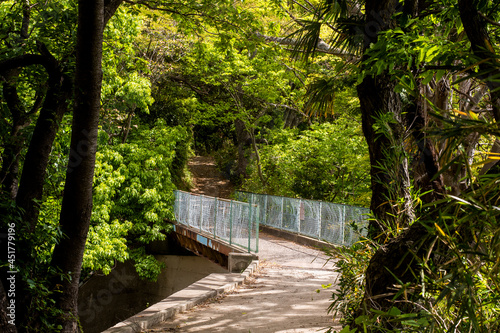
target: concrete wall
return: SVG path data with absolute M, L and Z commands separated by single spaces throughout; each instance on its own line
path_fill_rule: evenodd
M 164 263 L 166 267 L 162 272 L 157 282 L 151 282 L 140 280 L 136 273 L 132 263 L 119 264 L 109 276 L 94 276 L 79 289 L 79 312 L 81 323 L 85 333 L 95 333 L 100 332 L 129 317 L 141 311 L 147 307 L 186 287 L 212 273 L 228 273 L 225 269 L 207 259 L 196 256 L 157 255 L 157 259 Z

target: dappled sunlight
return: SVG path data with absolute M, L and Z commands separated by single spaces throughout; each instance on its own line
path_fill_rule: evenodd
M 327 309 L 330 303 L 331 290 L 321 288 L 334 282 L 337 276 L 330 265 L 318 265 L 315 258 L 325 256 L 318 250 L 271 237 L 265 234 L 261 234 L 260 266 L 250 282 L 240 287 L 233 292 L 203 304 L 178 315 L 147 332 L 233 332 L 237 333 L 300 332 L 321 332 L 336 324 L 332 316 L 327 314 Z

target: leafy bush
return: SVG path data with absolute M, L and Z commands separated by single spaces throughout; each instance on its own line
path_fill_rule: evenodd
M 351 323 L 355 318 L 354 316 L 362 301 L 364 293 L 364 274 L 371 258 L 376 249 L 377 245 L 367 240 L 363 240 L 354 244 L 350 247 L 341 246 L 326 250 L 326 252 L 335 262 L 335 271 L 340 274 L 337 281 L 338 288 L 332 292 L 332 302 L 327 311 L 336 317 L 339 316 L 342 324 Z
M 255 192 L 264 192 L 268 194 L 280 195 L 366 206 L 369 202 L 371 194 L 370 189 L 369 162 L 367 147 L 359 126 L 344 118 L 341 118 L 331 123 L 313 124 L 310 130 L 303 131 L 286 129 L 272 132 L 269 139 L 270 145 L 261 147 L 261 155 L 262 167 L 267 183 L 263 186 L 257 174 L 256 170 L 252 170 L 251 176 L 243 185 L 244 189 Z
M 183 165 L 175 165 L 175 163 L 185 163 L 189 138 L 187 131 L 181 127 L 168 128 L 160 121 L 151 129 L 140 129 L 130 136 L 129 143 L 103 147 L 97 154 L 94 185 L 94 206 L 83 266 L 88 270 L 99 270 L 108 274 L 116 260 L 121 262 L 132 257 L 136 263 L 139 275 L 146 278 L 155 279 L 158 273 L 158 264 L 144 253 L 144 245 L 156 240 L 164 240 L 171 227 L 167 220 L 173 220 L 174 185 L 172 178 L 171 170 L 183 169 Z
M 365 240 L 354 244 L 351 248 L 341 247 L 330 251 L 329 255 L 337 260 L 335 270 L 341 274 L 338 289 L 333 292 L 330 311 L 341 316 L 341 321 L 345 326 L 342 332 L 445 332 L 498 332 L 500 328 L 498 317 L 500 313 L 500 277 L 499 273 L 500 241 L 498 223 L 500 212 L 497 205 L 500 197 L 498 184 L 499 174 L 490 174 L 477 177 L 474 186 L 474 190 L 457 197 L 450 195 L 440 201 L 422 207 L 418 223 L 424 226 L 421 244 L 410 255 L 414 261 L 407 269 L 412 270 L 413 280 L 405 282 L 396 277 L 397 283 L 393 286 L 392 307 L 386 311 L 370 308 L 370 302 L 364 299 L 364 273 L 377 246 Z

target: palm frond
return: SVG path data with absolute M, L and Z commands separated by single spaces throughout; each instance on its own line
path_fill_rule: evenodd
M 302 19 L 296 21 L 300 26 L 300 28 L 286 37 L 289 39 L 296 39 L 292 54 L 294 58 L 308 59 L 313 56 L 317 46 L 320 40 L 320 34 L 322 23 L 314 20 L 308 20 Z
M 307 94 L 306 92 L 307 99 L 304 106 L 305 112 L 309 117 L 322 115 L 326 117 L 334 114 L 335 90 L 335 77 L 326 77 L 324 78 L 317 79 L 311 83 L 307 87 Z
M 363 16 L 359 10 L 352 10 L 352 6 L 357 6 L 360 4 L 356 1 L 336 0 L 325 0 L 317 6 L 312 18 L 308 19 L 296 19 L 295 21 L 299 27 L 297 30 L 286 37 L 297 41 L 294 45 L 293 56 L 297 58 L 307 59 L 315 55 L 316 51 L 321 51 L 320 46 L 328 45 L 329 49 L 337 49 L 337 54 L 360 55 L 363 44 Z M 321 35 L 325 33 L 323 26 L 329 27 L 331 31 L 331 35 L 328 41 L 324 42 Z

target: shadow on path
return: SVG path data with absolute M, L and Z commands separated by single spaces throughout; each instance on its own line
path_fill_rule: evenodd
M 146 331 L 150 332 L 214 332 L 259 333 L 282 332 L 324 332 L 328 327 L 336 325 L 331 315 L 327 315 L 327 309 L 330 303 L 331 289 L 323 289 L 321 285 L 335 284 L 336 274 L 332 269 L 333 265 L 321 251 L 267 235 L 261 234 L 259 255 L 260 259 L 260 266 L 250 283 L 245 284 L 232 293 L 210 301 L 193 309 L 177 315 L 174 318 Z

